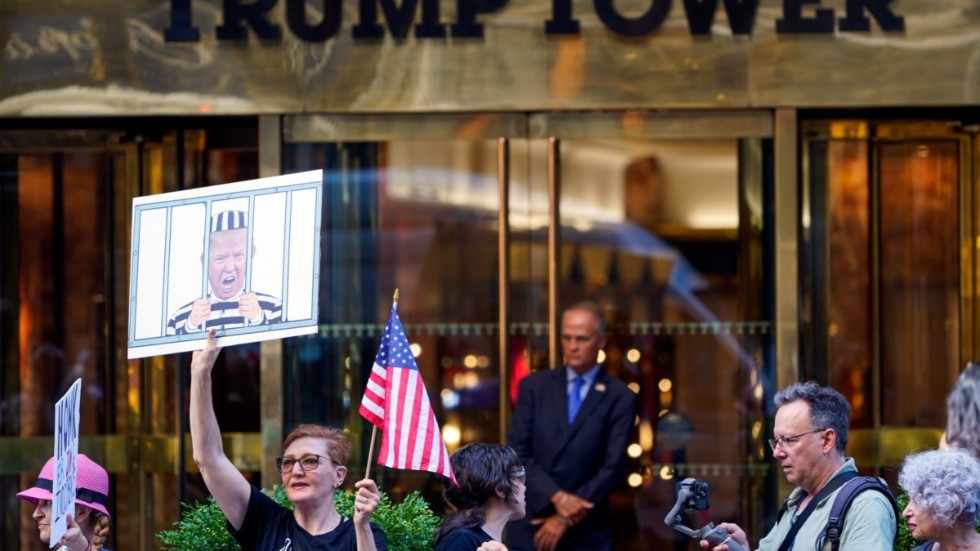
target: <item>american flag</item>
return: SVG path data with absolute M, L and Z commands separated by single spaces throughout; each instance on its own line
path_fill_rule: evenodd
M 397 303 L 394 303 L 386 329 L 377 353 L 359 410 L 360 414 L 383 431 L 378 463 L 389 467 L 436 472 L 445 476 L 456 484 L 445 445 L 422 379 L 397 312 Z

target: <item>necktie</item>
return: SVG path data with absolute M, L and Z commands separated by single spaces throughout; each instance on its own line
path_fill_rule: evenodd
M 586 383 L 586 378 L 579 376 L 573 380 L 573 387 L 568 398 L 568 421 L 570 425 L 573 421 L 581 406 L 583 399 L 581 392 Z

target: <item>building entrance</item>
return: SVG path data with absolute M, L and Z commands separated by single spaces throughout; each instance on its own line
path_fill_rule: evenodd
M 636 113 L 356 116 L 300 116 L 283 118 L 283 171 L 325 168 L 327 219 L 325 317 L 314 356 L 303 341 L 284 342 L 285 426 L 310 418 L 331 418 L 355 428 L 365 426 L 347 402 L 356 403 L 387 314 L 392 289 L 400 288 L 399 314 L 419 352 L 417 359 L 431 393 L 440 392 L 435 411 L 451 451 L 467 442 L 503 440 L 519 381 L 530 372 L 561 365 L 556 329 L 562 306 L 587 298 L 599 302 L 610 321 L 611 338 L 601 357 L 605 367 L 638 393 L 642 405 L 629 448 L 629 475 L 614 495 L 616 549 L 685 548 L 690 543 L 663 525 L 678 477 L 701 477 L 713 484 L 713 516 L 761 523 L 763 495 L 772 478 L 766 458 L 766 401 L 776 383 L 770 350 L 772 332 L 766 272 L 772 269 L 771 220 L 763 207 L 772 184 L 773 116 L 763 113 Z M 382 471 L 383 485 L 401 492 L 418 489 L 433 503 L 441 503 L 441 485 L 427 474 Z M 323 365 L 349 367 L 350 379 L 343 379 Z
M 959 122 L 848 119 L 809 121 L 802 123 L 803 181 L 802 253 L 804 301 L 803 375 L 828 380 L 852 399 L 855 454 L 860 455 L 860 464 L 884 468 L 900 463 L 908 449 L 933 445 L 938 437 L 935 427 L 945 424 L 945 397 L 966 362 L 977 357 L 977 278 L 976 128 Z
M 257 486 L 278 482 L 273 460 L 283 433 L 306 421 L 347 427 L 355 444 L 353 477 L 365 467 L 369 427 L 356 412 L 396 287 L 401 291 L 399 310 L 450 451 L 473 441 L 503 442 L 519 381 L 529 373 L 561 365 L 556 326 L 562 306 L 583 299 L 597 300 L 610 320 L 610 339 L 601 356 L 604 366 L 637 393 L 641 405 L 628 451 L 630 473 L 612 496 L 617 549 L 688 548 L 690 542 L 663 526 L 677 480 L 691 476 L 712 484 L 711 519 L 733 520 L 761 535 L 783 492 L 768 449 L 773 391 L 797 379 L 816 379 L 842 389 L 855 411 L 850 451 L 862 466 L 887 473 L 911 448 L 935 445 L 943 419 L 942 400 L 964 361 L 977 354 L 975 138 L 966 125 L 799 119 L 794 111 L 326 115 L 37 121 L 0 132 L 0 358 L 0 492 L 9 497 L 30 483 L 51 451 L 51 404 L 75 378 L 83 377 L 82 450 L 108 467 L 113 478 L 111 549 L 158 549 L 155 534 L 179 518 L 179 504 L 206 498 L 189 453 L 185 416 L 189 354 L 127 362 L 125 350 L 131 199 L 136 196 L 313 169 L 324 169 L 320 326 L 317 335 L 226 349 L 215 371 L 218 415 L 233 460 Z M 441 481 L 427 473 L 371 469 L 393 500 L 417 489 L 441 513 Z M 0 532 L 16 550 L 38 546 L 29 510 L 15 500 L 0 501 Z
M 164 125 L 149 119 L 79 120 L 54 124 L 16 124 L 25 128 L 0 131 L 0 250 L 5 261 L 0 280 L 0 355 L 3 363 L 0 408 L 0 491 L 7 497 L 34 483 L 39 468 L 53 452 L 53 405 L 76 379 L 82 379 L 80 451 L 104 465 L 112 474 L 110 548 L 153 549 L 155 532 L 169 526 L 179 513 L 179 502 L 200 497 L 193 485 L 172 473 L 186 467 L 181 439 L 175 438 L 184 422 L 181 359 L 177 357 L 128 362 L 126 354 L 131 202 L 132 197 L 201 185 L 253 178 L 258 174 L 255 120 L 228 119 L 212 125 L 171 119 Z M 40 545 L 30 509 L 14 498 L 0 503 L 0 532 L 13 549 L 34 549 Z M 257 360 L 253 373 L 242 370 L 237 388 L 258 387 Z M 224 407 L 224 417 L 247 421 L 248 415 L 231 415 Z M 259 432 L 257 416 L 252 425 L 237 430 Z

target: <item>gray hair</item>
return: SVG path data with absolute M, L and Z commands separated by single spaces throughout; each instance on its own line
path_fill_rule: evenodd
M 956 523 L 961 523 L 974 528 L 980 518 L 980 461 L 966 450 L 951 448 L 947 450 L 936 450 L 910 455 L 905 459 L 899 478 L 899 485 L 906 491 L 910 500 L 918 506 L 931 512 L 937 524 L 950 528 Z
M 835 447 L 840 454 L 845 454 L 848 437 L 848 431 L 851 407 L 842 394 L 829 387 L 824 387 L 813 381 L 801 383 L 795 383 L 776 393 L 774 400 L 777 409 L 792 402 L 801 400 L 808 404 L 810 409 L 809 416 L 811 423 L 818 429 L 830 428 L 834 430 L 836 437 Z
M 573 304 L 564 309 L 563 316 L 569 312 L 578 310 L 581 311 L 586 311 L 592 314 L 597 319 L 596 333 L 600 335 L 605 335 L 608 330 L 608 324 L 602 309 L 595 301 L 585 300 Z
M 975 456 L 980 456 L 980 365 L 976 362 L 969 362 L 947 399 L 947 418 L 946 433 L 947 441 L 951 447 L 963 448 L 972 452 Z

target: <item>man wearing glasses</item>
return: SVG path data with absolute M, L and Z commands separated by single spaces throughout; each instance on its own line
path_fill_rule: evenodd
M 334 508 L 334 493 L 343 485 L 351 452 L 350 442 L 341 430 L 317 425 L 300 425 L 289 434 L 283 444 L 283 455 L 275 460 L 287 495 L 294 507 L 293 511 L 279 505 L 248 482 L 224 453 L 221 436 L 212 402 L 211 371 L 220 352 L 211 329 L 203 351 L 194 351 L 191 369 L 190 425 L 194 461 L 198 465 L 206 485 L 228 521 L 232 534 L 243 550 L 295 551 L 310 550 L 337 551 L 385 551 L 386 543 L 383 533 L 370 519 L 381 498 L 375 482 L 367 478 L 353 484 L 357 490 L 353 518 L 342 517 Z
M 832 547 L 825 534 L 833 500 L 845 482 L 857 472 L 854 460 L 845 455 L 851 406 L 839 392 L 812 382 L 794 384 L 777 393 L 774 399 L 777 409 L 774 426 L 774 437 L 768 440 L 773 453 L 788 481 L 797 486 L 790 495 L 777 523 L 759 543 L 758 551 L 797 551 L 828 550 Z M 845 517 L 840 542 L 840 551 L 892 551 L 897 521 L 891 504 L 882 493 L 875 491 L 858 493 Z M 745 549 L 751 549 L 746 533 L 735 524 L 721 523 L 721 527 L 727 531 L 733 540 Z M 714 547 L 712 551 L 728 551 L 728 545 L 722 544 Z M 708 542 L 702 540 L 701 548 L 709 548 Z

